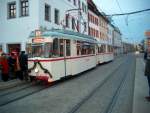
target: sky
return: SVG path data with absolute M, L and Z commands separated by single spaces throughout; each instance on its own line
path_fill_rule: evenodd
M 122 34 L 122 37 L 123 41 L 133 43 L 138 43 L 143 39 L 145 38 L 144 32 L 147 30 L 150 30 L 150 11 L 145 12 L 132 15 L 118 16 L 113 16 L 112 18 L 114 25 L 116 25 L 120 30 Z M 102 12 L 106 13 L 106 15 L 125 13 L 137 11 L 146 9 L 150 9 L 150 0 L 93 0 L 95 3 L 100 12 Z

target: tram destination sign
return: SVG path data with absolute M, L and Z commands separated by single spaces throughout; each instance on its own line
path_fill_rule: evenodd
M 46 43 L 47 42 L 48 43 L 49 41 L 49 43 L 54 41 L 53 40 L 49 38 L 45 38 L 39 37 L 38 38 L 34 38 L 32 39 L 32 43 Z

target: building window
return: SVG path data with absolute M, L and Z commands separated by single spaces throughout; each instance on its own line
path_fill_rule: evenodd
M 84 13 L 84 3 L 82 1 L 82 10 Z
M 80 0 L 78 0 L 78 2 L 79 10 L 81 8 L 81 4 Z
M 78 19 L 77 22 L 77 31 L 80 32 L 80 23 Z
M 21 9 L 21 16 L 28 16 L 29 14 L 29 1 L 27 0 L 22 0 L 20 1 Z
M 87 25 L 85 21 L 84 23 L 84 30 L 86 33 L 87 29 Z
M 54 15 L 55 19 L 55 24 L 59 24 L 59 10 L 57 9 L 55 9 L 55 15 L 54 13 L 55 17 Z
M 66 27 L 69 27 L 69 14 L 66 14 Z
M 16 2 L 10 2 L 12 3 L 8 3 L 8 17 L 9 19 L 14 18 L 16 18 Z
M 72 29 L 75 30 L 75 20 L 76 19 L 72 18 Z
M 76 6 L 76 0 L 72 0 L 74 1 L 74 5 Z
M 45 4 L 45 20 L 50 21 L 51 19 L 50 20 L 51 17 L 51 13 L 50 15 L 51 10 L 49 5 Z

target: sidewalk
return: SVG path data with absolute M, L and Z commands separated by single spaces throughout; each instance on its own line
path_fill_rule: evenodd
M 134 95 L 133 106 L 133 113 L 150 113 L 150 102 L 146 102 L 148 101 L 145 99 L 145 96 L 148 96 L 148 90 L 149 92 L 148 85 L 148 84 L 146 76 L 144 76 L 144 72 L 145 64 L 142 58 L 137 58 L 136 61 L 136 66 L 135 81 Z

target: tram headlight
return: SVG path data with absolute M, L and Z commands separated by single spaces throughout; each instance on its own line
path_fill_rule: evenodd
M 38 67 L 37 69 L 36 67 L 34 71 L 36 72 L 34 73 L 36 73 L 40 72 L 39 71 Z

